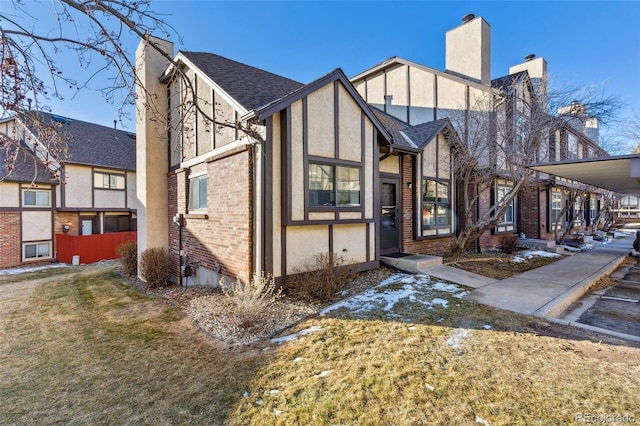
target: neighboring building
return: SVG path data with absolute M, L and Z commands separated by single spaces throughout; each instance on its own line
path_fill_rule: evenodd
M 15 162 L 2 163 L 0 187 L 0 234 L 2 238 L 0 247 L 0 267 L 6 267 L 34 261 L 41 261 L 56 258 L 56 234 L 78 235 L 82 236 L 135 230 L 137 208 L 135 166 L 135 134 L 44 112 L 31 111 L 24 115 L 4 120 L 0 124 L 0 133 L 15 140 L 20 140 L 24 146 Z M 64 165 L 60 168 L 57 162 L 51 161 L 49 169 L 45 168 L 42 159 L 48 154 L 41 148 L 47 144 L 39 143 L 41 138 L 49 136 L 47 131 L 37 131 L 36 121 L 53 126 L 57 134 L 68 140 L 68 153 L 63 155 Z M 10 174 L 7 168 L 9 163 L 16 165 Z M 3 161 L 8 150 L 2 149 Z M 41 161 L 33 161 L 36 155 Z

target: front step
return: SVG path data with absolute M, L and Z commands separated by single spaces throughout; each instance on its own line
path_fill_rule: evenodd
M 553 240 L 547 240 L 528 238 L 518 239 L 518 246 L 533 249 L 538 249 L 553 253 L 561 254 L 564 253 L 564 248 L 561 246 L 557 246 Z
M 384 264 L 402 271 L 416 273 L 423 269 L 434 266 L 442 265 L 442 257 L 426 255 L 416 254 L 399 253 L 399 254 L 388 255 L 380 257 L 380 261 Z

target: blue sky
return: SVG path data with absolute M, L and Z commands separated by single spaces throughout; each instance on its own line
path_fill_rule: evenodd
M 392 56 L 399 56 L 439 70 L 444 70 L 444 44 L 446 31 L 459 25 L 463 16 L 469 12 L 482 17 L 492 26 L 492 78 L 508 74 L 509 66 L 522 62 L 524 56 L 532 52 L 547 59 L 550 79 L 576 87 L 592 84 L 604 84 L 606 93 L 619 97 L 627 106 L 622 117 L 630 117 L 632 111 L 640 112 L 640 1 L 450 1 L 446 2 L 428 1 L 401 2 L 371 1 L 343 2 L 263 1 L 259 2 L 185 1 L 156 0 L 151 4 L 154 10 L 165 15 L 165 20 L 175 28 L 182 37 L 184 44 L 176 43 L 176 50 L 208 51 L 306 83 L 311 81 L 339 67 L 350 77 Z M 118 108 L 96 98 L 96 93 L 86 92 L 71 101 L 49 103 L 58 114 L 112 126 Z M 134 130 L 134 122 L 125 123 L 130 130 Z M 130 39 L 132 53 L 136 43 Z

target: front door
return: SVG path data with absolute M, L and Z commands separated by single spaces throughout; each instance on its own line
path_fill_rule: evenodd
M 399 214 L 400 210 L 399 179 L 381 178 L 381 254 L 385 254 L 396 253 L 400 251 L 400 227 Z

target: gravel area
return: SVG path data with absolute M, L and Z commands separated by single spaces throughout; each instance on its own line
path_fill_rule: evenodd
M 318 314 L 320 310 L 329 305 L 315 302 L 292 298 L 285 296 L 279 299 L 265 311 L 261 321 L 257 324 L 248 328 L 239 327 L 240 322 L 237 317 L 233 315 L 233 304 L 219 289 L 211 287 L 201 287 L 197 286 L 185 288 L 177 286 L 172 286 L 154 289 L 148 289 L 145 284 L 137 280 L 130 280 L 130 284 L 141 292 L 166 298 L 168 304 L 181 307 L 200 329 L 208 336 L 214 340 L 230 345 L 238 346 L 247 345 L 271 337 L 304 319 Z M 346 286 L 337 299 L 345 299 L 373 287 L 397 271 L 385 267 L 381 267 L 377 269 L 360 273 L 356 279 Z

